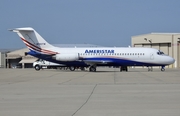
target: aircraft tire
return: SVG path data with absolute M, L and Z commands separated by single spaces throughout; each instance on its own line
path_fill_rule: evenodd
M 127 72 L 128 71 L 128 67 L 126 66 L 121 66 L 120 68 L 120 72 L 125 71 Z
M 92 66 L 89 68 L 90 73 L 91 72 L 96 72 L 96 67 Z
M 164 72 L 165 70 L 165 68 L 161 68 L 161 71 Z
M 72 72 L 73 70 L 74 72 L 75 68 L 74 66 L 70 66 L 69 68 Z
M 153 69 L 152 67 L 148 67 L 148 71 L 151 71 L 152 73 Z

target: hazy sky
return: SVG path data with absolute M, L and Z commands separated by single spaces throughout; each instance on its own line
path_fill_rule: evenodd
M 95 44 L 103 46 L 126 46 L 131 45 L 131 36 L 149 33 L 154 32 L 167 32 L 180 33 L 180 0 L 0 0 L 0 48 L 21 48 L 25 47 L 25 46 L 20 39 L 17 34 L 12 32 L 8 31 L 8 29 L 21 27 L 32 27 L 44 38 L 51 44 L 83 44 L 81 43 Z

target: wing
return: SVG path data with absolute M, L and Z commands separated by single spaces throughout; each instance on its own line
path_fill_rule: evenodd
M 84 60 L 85 63 L 90 65 L 99 64 L 109 64 L 114 62 L 110 60 Z

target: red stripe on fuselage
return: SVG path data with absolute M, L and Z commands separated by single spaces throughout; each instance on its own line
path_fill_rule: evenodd
M 29 42 L 23 38 L 21 38 L 24 43 L 29 47 L 32 49 L 33 49 L 39 52 L 42 52 L 50 54 L 57 54 L 59 53 L 48 50 L 42 49 Z
M 39 49 L 34 48 L 31 46 L 27 44 L 25 45 L 30 49 L 34 50 L 41 53 L 43 51 L 37 50 Z M 54 53 L 44 52 L 43 53 L 50 55 L 54 55 Z

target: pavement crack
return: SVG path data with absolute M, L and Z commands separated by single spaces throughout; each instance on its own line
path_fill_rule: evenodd
M 114 84 L 116 84 L 116 79 L 117 75 L 115 69 L 114 70 L 114 75 L 113 73 L 114 80 Z
M 86 104 L 89 100 L 94 92 L 94 91 L 97 86 L 97 84 L 96 84 L 93 89 L 86 101 L 80 106 L 80 108 L 75 111 L 72 115 L 73 116 Z
M 62 84 L 64 84 L 76 79 L 81 78 L 87 75 L 89 73 L 85 73 L 85 74 L 79 77 L 76 77 L 68 80 L 61 83 L 59 83 L 59 85 Z

